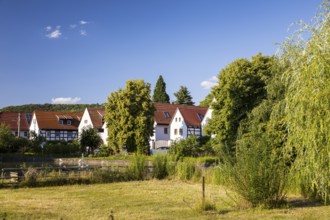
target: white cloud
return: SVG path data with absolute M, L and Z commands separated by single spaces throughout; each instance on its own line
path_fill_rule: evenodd
M 201 86 L 205 89 L 210 89 L 214 86 L 218 85 L 218 80 L 216 76 L 214 76 L 206 80 L 201 82 Z
M 47 32 L 51 31 L 52 29 L 52 27 L 50 26 L 48 26 L 45 28 Z
M 56 28 L 57 29 L 53 31 L 46 35 L 46 37 L 48 37 L 50 39 L 55 39 L 60 38 L 61 34 L 62 36 L 61 29 L 60 31 L 61 26 L 57 26 Z M 51 30 L 50 28 L 49 31 Z
M 59 97 L 57 98 L 52 98 L 52 104 L 75 104 L 81 100 L 81 98 L 79 97 L 71 98 L 73 97 Z
M 83 25 L 87 24 L 89 22 L 82 20 L 80 20 L 80 24 Z
M 80 30 L 80 35 L 85 36 L 87 36 L 87 34 L 86 30 Z
M 74 29 L 78 26 L 75 24 L 71 24 L 70 27 L 72 29 Z

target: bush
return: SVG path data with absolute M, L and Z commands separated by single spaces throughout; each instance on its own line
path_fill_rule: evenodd
M 34 168 L 30 167 L 24 175 L 25 179 L 24 180 L 23 185 L 25 185 L 29 187 L 33 187 L 37 186 L 37 182 L 38 174 L 37 170 Z
M 168 165 L 167 156 L 163 154 L 156 154 L 155 158 L 154 159 L 154 170 L 153 177 L 159 179 L 163 179 L 168 176 L 168 172 L 167 167 L 168 169 L 167 163 Z
M 143 180 L 145 176 L 145 156 L 140 154 L 136 154 L 133 158 L 133 159 L 130 163 L 128 167 L 128 175 L 129 175 L 131 179 L 136 180 Z
M 43 152 L 44 154 L 55 155 L 69 156 L 70 155 L 79 155 L 80 153 L 80 146 L 76 143 L 73 142 L 60 140 L 61 141 L 47 141 L 45 145 L 44 144 Z

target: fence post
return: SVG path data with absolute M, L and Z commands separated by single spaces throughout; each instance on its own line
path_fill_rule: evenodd
M 205 178 L 203 175 L 202 180 L 202 205 L 204 209 L 205 207 Z

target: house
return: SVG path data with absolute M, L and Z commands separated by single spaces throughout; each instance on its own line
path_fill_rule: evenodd
M 210 106 L 207 110 L 205 115 L 203 119 L 201 124 L 202 128 L 202 131 L 207 124 L 208 122 L 208 120 L 212 118 L 213 110 Z M 203 135 L 206 135 L 204 132 Z
M 27 113 L 7 112 L 0 112 L 0 124 L 4 123 L 5 124 L 9 126 L 13 134 L 16 136 L 27 138 L 28 138 L 29 130 L 32 115 L 31 113 Z
M 196 137 L 200 137 L 203 135 L 202 130 L 202 122 L 206 113 L 208 108 L 204 107 L 194 106 L 190 106 L 182 105 L 178 107 L 177 108 L 171 120 L 170 125 L 170 139 L 173 141 L 181 140 L 186 138 L 192 135 L 195 135 Z
M 78 138 L 78 129 L 83 113 L 81 112 L 63 112 L 41 111 L 34 111 L 33 113 L 32 120 L 30 126 L 30 130 L 41 136 L 45 137 L 47 141 L 50 140 L 66 140 L 64 141 L 74 140 Z
M 170 123 L 173 116 L 176 110 L 180 105 L 165 103 L 153 103 L 154 109 L 155 107 L 154 118 L 154 133 L 152 137 L 150 139 L 150 145 L 151 149 L 153 149 L 166 146 L 170 146 Z
M 92 128 L 96 128 L 98 131 L 98 133 L 103 141 L 104 144 L 108 143 L 107 142 L 108 131 L 106 127 L 106 123 L 104 122 L 105 110 L 104 108 L 86 108 L 83 114 L 80 124 L 78 128 L 79 133 L 80 135 L 84 128 L 85 129 L 90 127 Z

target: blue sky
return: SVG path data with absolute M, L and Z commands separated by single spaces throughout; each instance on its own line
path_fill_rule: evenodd
M 215 83 L 214 78 L 222 68 L 238 58 L 250 58 L 260 52 L 266 55 L 273 55 L 278 47 L 275 43 L 280 43 L 291 34 L 288 29 L 292 23 L 302 20 L 308 23 L 316 13 L 322 0 L 175 0 L 28 0 L 0 0 L 0 108 L 11 105 L 54 103 L 104 103 L 110 93 L 124 87 L 127 80 L 134 79 L 143 79 L 151 84 L 153 89 L 160 74 L 162 75 L 167 85 L 167 92 L 172 100 L 176 100 L 173 94 L 182 86 L 186 86 L 197 104 L 211 91 L 207 87 Z

